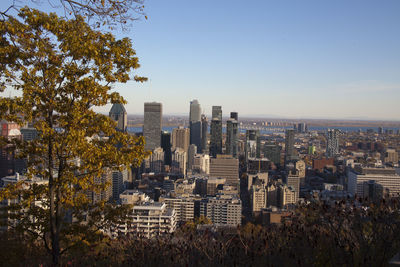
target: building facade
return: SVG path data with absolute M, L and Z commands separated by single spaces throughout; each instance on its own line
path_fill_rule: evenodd
M 161 142 L 162 120 L 162 103 L 150 102 L 152 103 L 144 103 L 144 114 L 143 135 L 146 142 L 145 149 L 151 151 L 156 148 L 161 146 Z
M 228 195 L 218 195 L 220 196 L 205 198 L 200 203 L 200 215 L 209 218 L 214 224 L 221 225 L 227 225 L 237 227 L 235 226 L 241 225 L 242 204 L 240 199 L 236 197 Z
M 127 126 L 127 114 L 126 110 L 122 104 L 120 103 L 115 103 L 110 110 L 109 115 L 109 117 L 117 123 L 117 125 L 116 129 L 123 132 L 126 132 Z
M 210 156 L 215 157 L 219 154 L 222 154 L 222 107 L 220 106 L 213 106 L 212 109 L 212 118 L 210 132 Z
M 202 144 L 201 140 L 202 136 L 201 137 L 202 132 L 201 121 L 201 107 L 197 99 L 190 102 L 189 127 L 190 127 L 190 144 L 195 144 L 200 154 L 202 151 Z
M 238 118 L 238 113 L 236 112 L 231 112 L 231 115 L 229 120 L 227 121 L 226 126 L 227 131 L 226 132 L 226 154 L 231 155 L 235 158 L 239 157 L 238 156 L 238 141 L 239 137 Z

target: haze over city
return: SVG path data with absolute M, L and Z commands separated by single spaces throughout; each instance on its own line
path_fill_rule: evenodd
M 203 1 L 199 2 L 177 1 L 150 1 L 146 3 L 147 20 L 137 21 L 128 34 L 132 39 L 141 63 L 140 74 L 148 76 L 150 80 L 142 85 L 132 82 L 114 87 L 130 102 L 126 106 L 128 114 L 143 114 L 143 103 L 151 101 L 163 102 L 164 114 L 187 114 L 189 100 L 198 99 L 206 114 L 211 114 L 211 105 L 222 105 L 224 111 L 236 110 L 243 116 L 263 116 L 297 118 L 373 119 L 398 120 L 400 91 L 400 38 L 398 34 L 400 2 L 396 1 L 299 1 L 253 1 L 244 3 L 240 1 Z M 107 112 L 110 106 L 100 110 Z

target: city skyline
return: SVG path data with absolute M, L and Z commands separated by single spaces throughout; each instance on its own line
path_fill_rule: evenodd
M 117 37 L 131 37 L 142 67 L 135 74 L 147 76 L 149 81 L 142 84 L 130 81 L 126 84 L 116 84 L 114 90 L 118 91 L 129 103 L 125 106 L 128 114 L 142 114 L 142 103 L 155 101 L 164 103 L 164 114 L 188 114 L 188 102 L 197 98 L 206 114 L 210 114 L 212 105 L 221 105 L 226 110 L 236 110 L 243 117 L 261 117 L 390 120 L 399 120 L 400 108 L 396 100 L 400 98 L 400 50 L 400 38 L 397 33 L 399 22 L 400 1 L 388 0 L 383 4 L 376 1 L 345 1 L 323 2 L 312 0 L 305 2 L 256 1 L 244 5 L 238 1 L 206 1 L 195 3 L 176 0 L 172 2 L 145 1 L 145 12 L 148 18 L 133 22 L 128 32 L 116 31 Z M 112 105 L 108 105 L 95 110 L 106 114 Z M 43 3 L 36 8 L 55 11 Z M 0 95 L 19 95 L 9 89 Z M 9 1 L 3 1 L 0 7 L 8 7 Z
M 197 98 L 206 114 L 210 114 L 212 105 L 222 105 L 224 110 L 235 110 L 243 117 L 271 115 L 275 117 L 296 118 L 361 119 L 397 120 L 400 109 L 396 100 L 400 98 L 400 53 L 397 48 L 400 44 L 396 25 L 400 24 L 400 2 L 385 0 L 385 4 L 374 1 L 340 1 L 330 2 L 310 1 L 298 3 L 290 1 L 284 3 L 276 1 L 268 2 L 255 1 L 244 5 L 237 1 L 229 1 L 190 3 L 176 1 L 165 3 L 158 1 L 145 3 L 148 20 L 135 22 L 129 34 L 140 59 L 141 67 L 139 74 L 149 76 L 149 81 L 143 84 L 129 83 L 115 87 L 128 101 L 127 109 L 129 114 L 140 114 L 141 102 L 154 101 L 164 102 L 165 114 L 188 114 L 187 102 Z

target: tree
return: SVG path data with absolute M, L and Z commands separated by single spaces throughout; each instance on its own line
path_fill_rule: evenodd
M 138 60 L 128 37 L 117 41 L 112 34 L 95 31 L 79 16 L 69 21 L 52 13 L 48 14 L 27 7 L 20 10 L 19 19 L 11 16 L 0 22 L 0 60 L 1 90 L 7 87 L 21 92 L 22 96 L 11 98 L 0 97 L 0 105 L 1 119 L 22 123 L 31 122 L 40 137 L 32 141 L 6 140 L 15 145 L 19 156 L 27 159 L 27 174 L 28 178 L 40 177 L 49 182 L 38 184 L 21 181 L 8 187 L 0 193 L 0 198 L 21 199 L 17 204 L 10 206 L 10 216 L 17 221 L 16 228 L 36 239 L 41 238 L 52 258 L 54 264 L 59 264 L 61 255 L 71 247 L 88 244 L 103 237 L 101 230 L 123 219 L 127 209 L 108 205 L 105 200 L 94 203 L 88 196 L 88 192 L 100 192 L 107 187 L 97 180 L 112 169 L 120 169 L 133 163 L 138 165 L 147 154 L 144 150 L 144 139 L 131 136 L 115 129 L 116 124 L 111 119 L 92 110 L 93 106 L 102 106 L 108 103 L 125 103 L 124 99 L 116 92 L 111 92 L 112 85 L 118 82 L 124 83 L 129 80 L 130 71 L 139 68 Z M 143 82 L 146 78 L 135 76 L 134 81 Z
M 87 19 L 88 23 L 90 21 L 92 25 L 98 28 L 104 26 L 112 28 L 118 25 L 123 29 L 126 29 L 130 22 L 143 16 L 147 19 L 144 13 L 144 0 L 47 0 L 48 4 L 53 8 L 60 11 L 64 16 L 65 18 L 69 18 L 77 16 L 81 16 Z M 19 10 L 19 0 L 10 0 L 10 6 L 5 10 L 0 11 L 0 14 L 3 18 L 8 17 L 11 10 Z M 38 5 L 42 4 L 40 0 L 31 0 L 32 3 Z

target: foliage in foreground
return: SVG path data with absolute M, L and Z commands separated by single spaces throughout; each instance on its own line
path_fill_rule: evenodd
M 7 214 L 10 220 L 8 225 L 36 240 L 41 238 L 44 246 L 53 257 L 53 263 L 57 264 L 62 253 L 83 243 L 95 243 L 101 236 L 98 230 L 108 227 L 126 217 L 126 210 L 106 204 L 107 198 L 104 193 L 109 182 L 103 181 L 111 172 L 128 168 L 133 164 L 139 164 L 147 154 L 144 150 L 144 140 L 116 130 L 116 123 L 106 116 L 95 112 L 93 108 L 113 103 L 126 103 L 122 96 L 112 90 L 115 83 L 125 83 L 130 80 L 131 72 L 139 68 L 138 58 L 128 37 L 118 40 L 111 34 L 93 30 L 80 15 L 71 20 L 62 19 L 53 13 L 47 14 L 27 7 L 20 10 L 18 17 L 8 16 L 6 20 L 0 20 L 0 93 L 7 88 L 19 92 L 17 97 L 0 97 L 0 119 L 16 122 L 21 126 L 29 122 L 39 135 L 35 140 L 25 141 L 17 139 L 0 140 L 15 149 L 16 155 L 27 162 L 27 178 L 40 177 L 47 182 L 30 184 L 22 180 L 0 191 L 0 199 L 10 199 L 14 203 L 8 206 Z M 140 82 L 147 81 L 144 77 L 135 76 L 134 80 Z
M 400 242 L 399 237 L 400 231 L 399 200 L 392 200 L 388 203 L 382 203 L 378 205 L 369 204 L 367 208 L 362 208 L 351 205 L 346 205 L 342 202 L 333 207 L 321 203 L 317 203 L 301 206 L 297 209 L 295 215 L 281 226 L 264 227 L 257 225 L 248 224 L 232 231 L 221 231 L 217 232 L 207 231 L 201 233 L 194 231 L 191 226 L 183 227 L 172 235 L 163 236 L 152 240 L 138 238 L 133 236 L 112 240 L 95 247 L 82 247 L 77 250 L 72 250 L 61 259 L 64 264 L 76 265 L 149 266 L 193 266 L 237 265 L 256 266 L 264 265 L 295 266 L 386 266 L 388 262 L 400 249 Z M 1 248 L 0 260 L 5 263 L 12 264 L 36 265 L 50 262 L 43 251 L 36 249 L 34 244 L 24 242 L 13 237 L 2 243 L 3 247 L 11 243 L 12 250 Z M 21 250 L 21 254 L 14 251 L 15 248 Z M 15 255 L 24 255 L 22 258 Z

